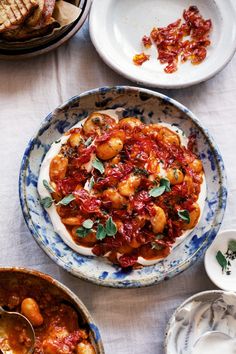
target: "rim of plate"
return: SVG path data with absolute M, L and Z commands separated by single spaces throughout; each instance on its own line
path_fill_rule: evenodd
M 234 296 L 236 302 L 236 293 L 234 292 L 227 291 L 221 290 L 206 290 L 201 292 L 200 292 L 193 295 L 189 297 L 181 303 L 178 306 L 174 311 L 167 323 L 165 334 L 164 343 L 163 343 L 165 354 L 167 354 L 168 344 L 167 339 L 168 341 L 168 335 L 175 317 L 178 311 L 184 306 L 190 302 L 194 301 L 195 299 L 204 296 L 202 297 L 209 295 L 217 294 L 221 295 L 226 293 Z
M 57 107 L 55 110 L 48 114 L 41 124 L 39 128 L 30 140 L 25 150 L 21 164 L 19 176 L 19 198 L 24 219 L 29 230 L 34 239 L 49 257 L 58 265 L 73 275 L 80 279 L 94 283 L 94 284 L 108 287 L 121 288 L 136 288 L 154 285 L 164 280 L 169 279 L 182 272 L 194 263 L 195 257 L 199 258 L 204 250 L 209 246 L 217 235 L 223 219 L 225 211 L 227 199 L 227 189 L 225 190 L 225 194 L 222 193 L 222 186 L 227 186 L 227 179 L 225 171 L 220 165 L 225 166 L 218 147 L 209 133 L 208 129 L 204 128 L 196 116 L 186 107 L 177 101 L 163 94 L 148 89 L 131 86 L 105 86 L 86 91 L 69 99 L 64 103 Z M 221 181 L 221 197 L 223 201 L 221 208 L 218 209 L 218 225 L 215 227 L 217 231 L 214 237 L 210 239 L 207 237 L 198 249 L 187 259 L 181 263 L 173 267 L 166 278 L 166 274 L 162 277 L 155 275 L 147 279 L 144 274 L 140 280 L 131 280 L 99 279 L 98 277 L 91 275 L 86 275 L 77 268 L 69 267 L 65 261 L 64 261 L 49 248 L 45 245 L 32 220 L 29 211 L 26 199 L 25 192 L 26 188 L 25 183 L 25 173 L 28 163 L 28 158 L 34 145 L 34 141 L 51 121 L 54 117 L 54 113 L 60 110 L 86 96 L 97 95 L 101 94 L 101 91 L 112 92 L 116 92 L 119 90 L 130 91 L 146 93 L 152 96 L 157 97 L 173 105 L 186 114 L 189 118 L 205 136 L 213 151 L 218 163 L 218 170 Z M 24 207 L 26 204 L 26 211 Z
M 228 57 L 223 61 L 219 67 L 216 66 L 216 68 L 203 77 L 194 79 L 194 80 L 185 83 L 177 84 L 179 83 L 173 84 L 174 83 L 166 84 L 155 82 L 151 82 L 142 78 L 138 78 L 134 75 L 131 74 L 121 67 L 119 63 L 114 61 L 114 57 L 110 55 L 103 50 L 101 46 L 101 39 L 97 34 L 97 28 L 95 24 L 98 17 L 96 11 L 97 13 L 97 7 L 102 7 L 104 3 L 101 2 L 101 0 L 93 0 L 89 16 L 89 25 L 90 37 L 95 48 L 97 52 L 101 58 L 111 69 L 115 71 L 122 76 L 138 84 L 143 85 L 150 88 L 154 87 L 166 89 L 174 89 L 183 88 L 195 85 L 208 80 L 224 69 L 233 57 L 236 51 L 236 21 L 234 27 L 234 39 L 232 42 L 232 47 Z M 213 2 L 221 6 L 231 7 L 230 11 L 236 16 L 236 9 L 233 5 L 231 0 L 228 0 L 227 4 L 218 0 L 213 0 Z
M 17 52 L 12 54 L 7 53 L 7 49 L 4 55 L 0 48 L 0 60 L 4 60 L 7 59 L 12 61 L 22 59 L 27 59 L 47 53 L 59 47 L 64 44 L 72 37 L 78 32 L 83 25 L 88 15 L 90 8 L 92 4 L 93 0 L 85 0 L 82 6 L 82 11 L 78 19 L 74 21 L 74 24 L 68 25 L 69 29 L 56 39 L 50 39 L 48 43 L 41 46 L 37 44 L 35 48 L 33 47 L 25 50 L 25 53 L 21 53 L 17 54 Z
M 10 266 L 0 266 L 0 276 L 2 272 L 10 273 L 14 273 L 27 274 L 27 275 L 42 279 L 54 286 L 58 288 L 68 295 L 77 305 L 80 311 L 81 311 L 85 318 L 91 332 L 93 332 L 93 336 L 96 344 L 97 349 L 99 350 L 98 354 L 105 354 L 104 349 L 101 337 L 100 332 L 94 320 L 86 306 L 77 294 L 76 294 L 68 287 L 61 282 L 50 275 L 34 269 L 24 267 Z

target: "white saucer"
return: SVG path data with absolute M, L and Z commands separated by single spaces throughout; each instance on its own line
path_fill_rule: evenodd
M 147 0 L 94 0 L 91 10 L 90 17 L 90 35 L 93 43 L 100 56 L 109 66 L 120 74 L 135 82 L 141 83 L 147 86 L 167 88 L 173 88 L 186 87 L 207 80 L 221 70 L 231 59 L 236 49 L 236 14 L 235 9 L 230 0 Z M 213 30 L 211 36 L 212 44 L 208 50 L 208 55 L 204 62 L 199 65 L 193 65 L 189 62 L 181 65 L 176 73 L 168 74 L 164 72 L 164 66 L 159 63 L 156 58 L 157 54 L 151 55 L 150 60 L 146 62 L 141 66 L 134 65 L 132 59 L 134 55 L 143 51 L 141 44 L 141 39 L 145 34 L 148 35 L 154 26 L 166 26 L 177 19 L 182 17 L 183 10 L 188 8 L 191 5 L 196 5 L 199 9 L 201 13 L 206 19 L 210 18 L 213 23 Z
M 231 268 L 230 266 L 231 274 L 227 275 L 225 271 L 223 274 L 221 267 L 216 259 L 216 255 L 219 250 L 224 254 L 227 250 L 229 241 L 232 240 L 236 240 L 236 230 L 226 230 L 228 231 L 223 231 L 218 234 L 216 238 L 213 242 L 208 249 L 205 254 L 204 262 L 206 271 L 209 277 L 214 284 L 218 287 L 226 291 L 231 291 L 236 292 L 236 259 L 233 261 L 231 261 Z

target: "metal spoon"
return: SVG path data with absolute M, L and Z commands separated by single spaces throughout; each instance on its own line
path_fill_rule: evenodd
M 215 338 L 225 340 L 230 340 L 234 342 L 235 342 L 235 346 L 236 344 L 236 339 L 235 339 L 228 335 L 222 332 L 218 331 L 207 331 L 197 339 L 193 346 L 194 349 L 199 343 L 199 342 L 207 338 L 211 337 L 213 339 Z
M 24 328 L 26 334 L 30 341 L 30 347 L 25 347 L 25 349 L 24 354 L 29 354 L 33 353 L 34 349 L 35 341 L 35 333 L 32 325 L 28 319 L 24 316 L 21 314 L 17 312 L 11 312 L 5 311 L 0 305 L 0 331 L 6 335 L 7 338 L 8 332 L 13 332 L 14 334 L 17 332 L 13 329 L 17 326 L 20 328 Z M 7 354 L 13 354 L 15 353 L 14 349 L 10 348 L 6 349 L 2 347 L 1 342 L 0 344 L 0 353 Z

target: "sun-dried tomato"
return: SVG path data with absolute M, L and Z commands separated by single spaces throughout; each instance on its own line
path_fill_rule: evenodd
M 122 255 L 119 259 L 119 263 L 122 268 L 124 268 L 131 267 L 137 263 L 138 257 L 134 255 Z
M 78 204 L 81 211 L 81 212 L 85 214 L 96 213 L 100 214 L 101 213 L 100 208 L 101 204 L 101 200 L 96 198 L 96 197 L 91 196 L 85 189 L 81 189 L 79 190 L 74 192 L 73 195 L 75 196 L 75 200 Z
M 143 44 L 145 48 L 150 48 L 152 44 L 150 37 L 149 37 L 145 35 L 142 39 Z
M 149 60 L 150 57 L 151 56 L 144 53 L 139 53 L 141 54 L 137 54 L 133 57 L 133 61 L 135 65 L 139 66 L 141 65 L 145 62 Z
M 130 203 L 130 207 L 135 211 L 141 214 L 143 212 L 144 212 L 147 205 L 147 203 L 151 201 L 151 198 L 146 190 L 143 190 L 138 193 L 133 197 L 131 198 Z
M 87 148 L 82 148 L 84 147 L 77 149 L 79 150 L 78 153 L 79 156 L 75 158 L 72 159 L 71 165 L 76 167 L 80 167 L 81 165 L 86 163 L 90 161 L 92 153 L 94 153 L 96 149 L 95 146 L 90 146 Z
M 57 184 L 58 191 L 64 195 L 67 195 L 73 192 L 78 184 L 77 180 L 73 178 L 69 177 L 62 180 L 59 180 Z
M 192 64 L 199 64 L 207 57 L 207 48 L 211 43 L 209 39 L 209 36 L 212 29 L 212 22 L 210 19 L 206 20 L 203 18 L 196 6 L 190 6 L 188 10 L 184 10 L 183 15 L 185 22 L 181 22 L 181 18 L 165 27 L 159 28 L 154 27 L 151 32 L 149 37 L 145 35 L 142 39 L 142 43 L 147 49 L 153 44 L 155 45 L 158 53 L 157 59 L 159 60 L 161 64 L 167 64 L 164 70 L 167 73 L 175 73 L 178 69 L 179 56 L 181 56 L 181 62 L 183 63 L 190 59 Z M 137 62 L 133 61 L 138 65 L 142 65 L 147 59 L 143 60 L 147 55 L 144 53 L 134 56 Z M 190 36 L 190 39 L 184 41 L 184 37 Z

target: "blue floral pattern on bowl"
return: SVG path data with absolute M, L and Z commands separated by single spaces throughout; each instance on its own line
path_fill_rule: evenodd
M 208 132 L 191 112 L 184 106 L 168 97 L 156 92 L 136 87 L 106 87 L 95 89 L 74 97 L 51 113 L 47 117 L 43 122 L 37 134 L 30 140 L 23 157 L 20 173 L 19 186 L 20 200 L 24 217 L 31 234 L 48 256 L 60 266 L 79 278 L 101 285 L 121 288 L 138 287 L 152 285 L 169 278 L 183 271 L 197 260 L 213 241 L 220 227 L 223 218 L 227 197 L 226 178 L 223 160 L 216 145 Z M 123 117 L 134 116 L 148 123 L 165 122 L 179 127 L 187 135 L 196 134 L 198 151 L 204 167 L 207 187 L 207 197 L 202 217 L 198 225 L 171 253 L 167 258 L 154 265 L 135 270 L 124 270 L 117 266 L 113 265 L 103 258 L 83 256 L 70 249 L 54 231 L 47 213 L 40 204 L 37 188 L 37 181 L 41 163 L 52 142 L 56 140 L 71 127 L 80 120 L 84 119 L 89 113 L 100 110 L 117 108 L 124 107 Z

